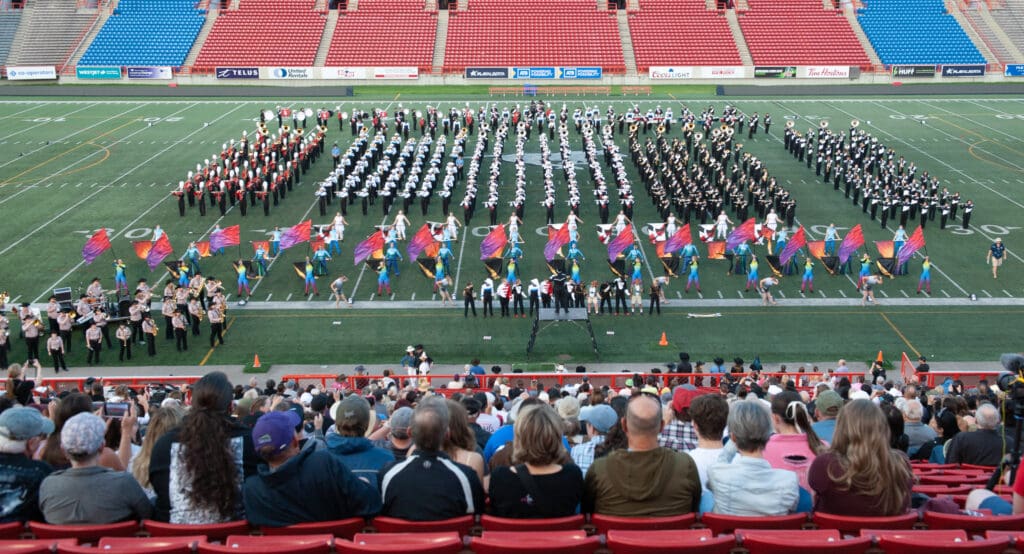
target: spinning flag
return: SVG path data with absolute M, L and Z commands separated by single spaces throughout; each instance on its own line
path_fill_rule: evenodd
M 152 241 L 145 240 L 141 241 L 135 241 L 131 243 L 136 254 L 139 259 L 146 260 L 151 249 L 154 243 Z
M 82 250 L 82 256 L 86 264 L 90 264 L 105 251 L 111 248 L 111 244 L 105 228 L 92 235 L 86 242 Z
M 211 256 L 211 247 L 209 241 L 195 242 L 196 247 L 202 258 L 209 257 Z
M 358 264 L 370 257 L 374 252 L 383 248 L 385 240 L 382 231 L 377 231 L 361 242 L 354 248 L 354 263 Z
M 407 249 L 407 254 L 410 259 L 416 259 L 423 250 L 434 242 L 435 238 L 432 232 L 430 225 L 424 224 L 410 240 Z
M 692 243 L 690 236 L 690 228 L 689 224 L 686 224 L 678 229 L 675 234 L 670 237 L 665 241 L 663 249 L 666 254 L 670 254 L 680 250 L 688 244 Z
M 252 241 L 254 252 L 258 251 L 261 246 L 266 256 L 271 252 L 270 245 L 269 241 Z
M 840 264 L 845 264 L 851 255 L 864 244 L 864 240 L 861 225 L 857 224 L 850 230 L 844 238 L 838 250 L 838 256 Z
M 898 253 L 897 256 L 897 263 L 901 266 L 907 262 L 917 251 L 925 246 L 925 240 L 923 234 L 923 229 L 919 226 L 905 243 Z
M 699 227 L 699 238 L 701 241 L 706 243 L 714 240 L 715 236 L 714 230 L 715 226 L 714 224 L 700 224 Z
M 744 241 L 754 241 L 756 237 L 755 227 L 756 223 L 755 218 L 750 218 L 732 231 L 728 237 L 725 244 L 725 248 L 728 252 L 734 249 Z
M 875 245 L 878 251 L 880 258 L 892 258 L 894 254 L 894 241 L 875 241 Z
M 646 226 L 648 238 L 653 245 L 667 240 L 666 231 L 667 223 L 648 223 Z
M 149 268 L 153 270 L 169 255 L 174 251 L 169 241 L 167 234 L 163 234 L 152 246 L 145 259 Z
M 786 245 L 779 257 L 781 266 L 786 266 L 798 250 L 807 244 L 805 231 L 802 225 L 786 244 Z
M 496 225 L 483 240 L 480 247 L 481 260 L 500 257 L 503 250 L 507 243 L 507 238 L 504 225 Z
M 236 246 L 240 244 L 240 225 L 234 225 L 214 232 L 210 235 L 209 246 L 212 250 L 216 251 L 228 246 Z
M 611 242 L 608 243 L 608 254 L 609 262 L 614 262 L 620 253 L 622 252 L 634 242 L 634 237 L 632 224 L 628 224 Z
M 708 252 L 707 259 L 725 259 L 725 250 L 726 243 L 721 241 L 714 241 L 706 243 Z
M 307 220 L 285 230 L 282 234 L 279 246 L 279 250 L 284 250 L 297 244 L 309 241 L 311 232 L 311 220 Z
M 552 261 L 560 248 L 569 242 L 569 232 L 568 227 L 564 224 L 548 224 L 548 234 L 549 238 L 544 249 L 544 254 L 546 261 Z

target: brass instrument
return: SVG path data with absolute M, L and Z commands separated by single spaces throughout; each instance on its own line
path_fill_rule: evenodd
M 726 140 L 731 139 L 734 133 L 734 129 L 732 127 L 728 127 L 726 126 L 723 131 L 723 135 L 724 133 Z
M 702 132 L 697 132 L 693 135 L 693 139 L 698 142 L 703 140 L 704 136 Z
M 683 127 L 684 132 L 691 132 L 695 129 L 695 125 L 694 122 L 690 121 L 691 122 L 687 122 Z
M 665 126 L 666 125 L 662 124 L 658 126 L 656 130 L 659 136 L 664 134 L 665 130 Z
M 788 129 L 792 129 L 794 126 L 795 128 L 795 121 L 791 120 L 787 120 L 785 124 L 785 127 Z
M 634 123 L 630 125 L 629 130 L 630 133 L 634 133 L 638 132 L 638 125 L 635 123 Z
M 830 123 L 826 120 L 822 120 L 819 124 L 819 128 L 823 130 L 828 128 L 829 124 Z
M 860 123 L 860 121 L 856 119 L 853 119 L 850 124 L 851 128 L 855 128 L 859 127 Z

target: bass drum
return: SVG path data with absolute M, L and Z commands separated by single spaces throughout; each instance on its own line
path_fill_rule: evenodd
M 133 301 L 130 296 L 125 295 L 121 297 L 117 305 L 117 313 L 119 317 L 129 317 L 129 310 L 131 306 Z

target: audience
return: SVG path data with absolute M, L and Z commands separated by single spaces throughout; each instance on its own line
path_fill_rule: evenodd
M 666 416 L 667 421 L 659 436 L 658 445 L 678 451 L 685 452 L 697 447 L 697 437 L 694 432 L 689 411 L 692 400 L 701 394 L 692 387 L 680 386 L 674 390 L 670 407 L 672 412 Z
M 35 453 L 35 459 L 45 462 L 55 469 L 64 469 L 71 467 L 71 463 L 60 445 L 60 436 L 65 422 L 76 414 L 94 411 L 93 402 L 90 397 L 80 393 L 74 392 L 59 400 L 51 401 L 50 406 L 50 416 L 54 423 L 55 429 Z M 123 471 L 124 467 L 116 452 L 111 448 L 103 447 L 100 454 L 99 465 L 118 471 Z
M 816 492 L 814 510 L 834 514 L 854 516 L 890 516 L 904 513 L 909 509 L 913 475 L 906 455 L 890 448 L 890 433 L 888 423 L 880 408 L 869 400 L 853 400 L 842 408 L 839 415 L 833 440 L 828 450 L 814 459 L 809 472 L 809 485 Z
M 908 437 L 908 453 L 912 455 L 926 443 L 934 441 L 937 436 L 935 430 L 922 422 L 923 414 L 923 408 L 921 402 L 916 399 L 910 399 L 905 402 L 902 411 L 904 422 L 904 431 Z
M 771 418 L 775 432 L 768 441 L 763 456 L 773 468 L 785 469 L 795 472 L 799 479 L 801 487 L 808 491 L 807 473 L 810 466 L 816 456 L 828 446 L 821 442 L 811 426 L 811 419 L 806 405 L 796 391 L 784 391 L 771 398 Z
M 407 406 L 403 406 L 394 410 L 390 418 L 370 437 L 376 446 L 389 450 L 396 461 L 404 460 L 412 446 L 412 442 L 410 432 L 413 413 L 413 409 Z
M 811 426 L 817 436 L 823 441 L 830 442 L 835 429 L 836 421 L 840 408 L 843 406 L 843 399 L 836 392 L 826 389 L 815 396 L 814 409 L 816 421 Z
M 490 479 L 489 492 L 491 511 L 495 516 L 515 518 L 542 518 L 561 517 L 575 514 L 583 493 L 583 476 L 580 468 L 571 462 L 562 442 L 563 421 L 550 406 L 538 405 L 522 409 L 516 420 L 512 462 L 514 466 L 496 468 Z
M 35 520 L 39 521 L 43 519 L 38 500 L 40 485 L 45 477 L 51 473 L 52 469 L 47 463 L 31 460 L 31 454 L 46 437 L 55 431 L 52 421 L 43 417 L 37 409 L 25 407 L 11 407 L 0 413 L 0 523 Z
M 579 419 L 588 440 L 571 448 L 571 457 L 584 476 L 597 456 L 596 450 L 599 445 L 603 444 L 607 433 L 617 424 L 619 418 L 614 409 L 606 404 L 599 404 L 595 406 L 588 406 L 581 409 Z
M 395 459 L 391 451 L 376 446 L 365 436 L 369 427 L 371 418 L 371 408 L 368 402 L 356 393 L 333 405 L 331 412 L 335 425 L 333 431 L 326 435 L 327 450 L 345 464 L 356 476 L 364 479 L 376 489 L 379 470 Z
M 484 484 L 484 465 L 482 455 L 477 452 L 476 438 L 469 426 L 467 411 L 461 403 L 451 400 L 447 400 L 449 419 L 448 431 L 444 443 L 444 452 L 455 462 L 471 467 L 477 474 L 479 480 Z
M 149 421 L 140 449 L 136 451 L 129 464 L 128 470 L 147 493 L 151 500 L 155 500 L 156 494 L 150 481 L 149 470 L 153 449 L 158 439 L 170 430 L 179 426 L 184 419 L 185 411 L 180 405 L 172 404 L 165 407 L 150 409 Z
M 978 430 L 962 432 L 955 435 L 946 448 L 945 463 L 957 463 L 990 466 L 998 465 L 1005 453 L 1013 450 L 1013 437 L 1000 432 L 1000 414 L 993 404 L 983 403 L 977 409 L 975 417 Z
M 702 394 L 693 400 L 689 410 L 695 432 L 698 438 L 697 447 L 688 452 L 697 466 L 702 487 L 707 491 L 708 468 L 718 460 L 724 450 L 722 441 L 724 432 L 730 412 L 729 404 L 723 396 L 715 394 Z
M 617 516 L 666 516 L 694 512 L 700 505 L 701 489 L 698 471 L 690 455 L 658 446 L 658 438 L 663 425 L 661 407 L 657 399 L 646 395 L 639 395 L 630 400 L 622 424 L 628 443 L 628 450 L 614 450 L 606 456 L 595 460 L 586 475 L 582 511 Z

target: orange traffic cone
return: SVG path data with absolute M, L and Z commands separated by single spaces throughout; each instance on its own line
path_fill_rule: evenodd
M 665 332 L 661 333 L 661 337 L 659 342 L 659 346 L 668 346 L 668 344 L 667 337 Z
M 879 350 L 876 360 L 877 363 L 882 364 L 884 361 L 883 352 Z
M 254 356 L 253 367 L 256 368 L 260 368 L 261 364 L 259 359 L 258 354 Z

